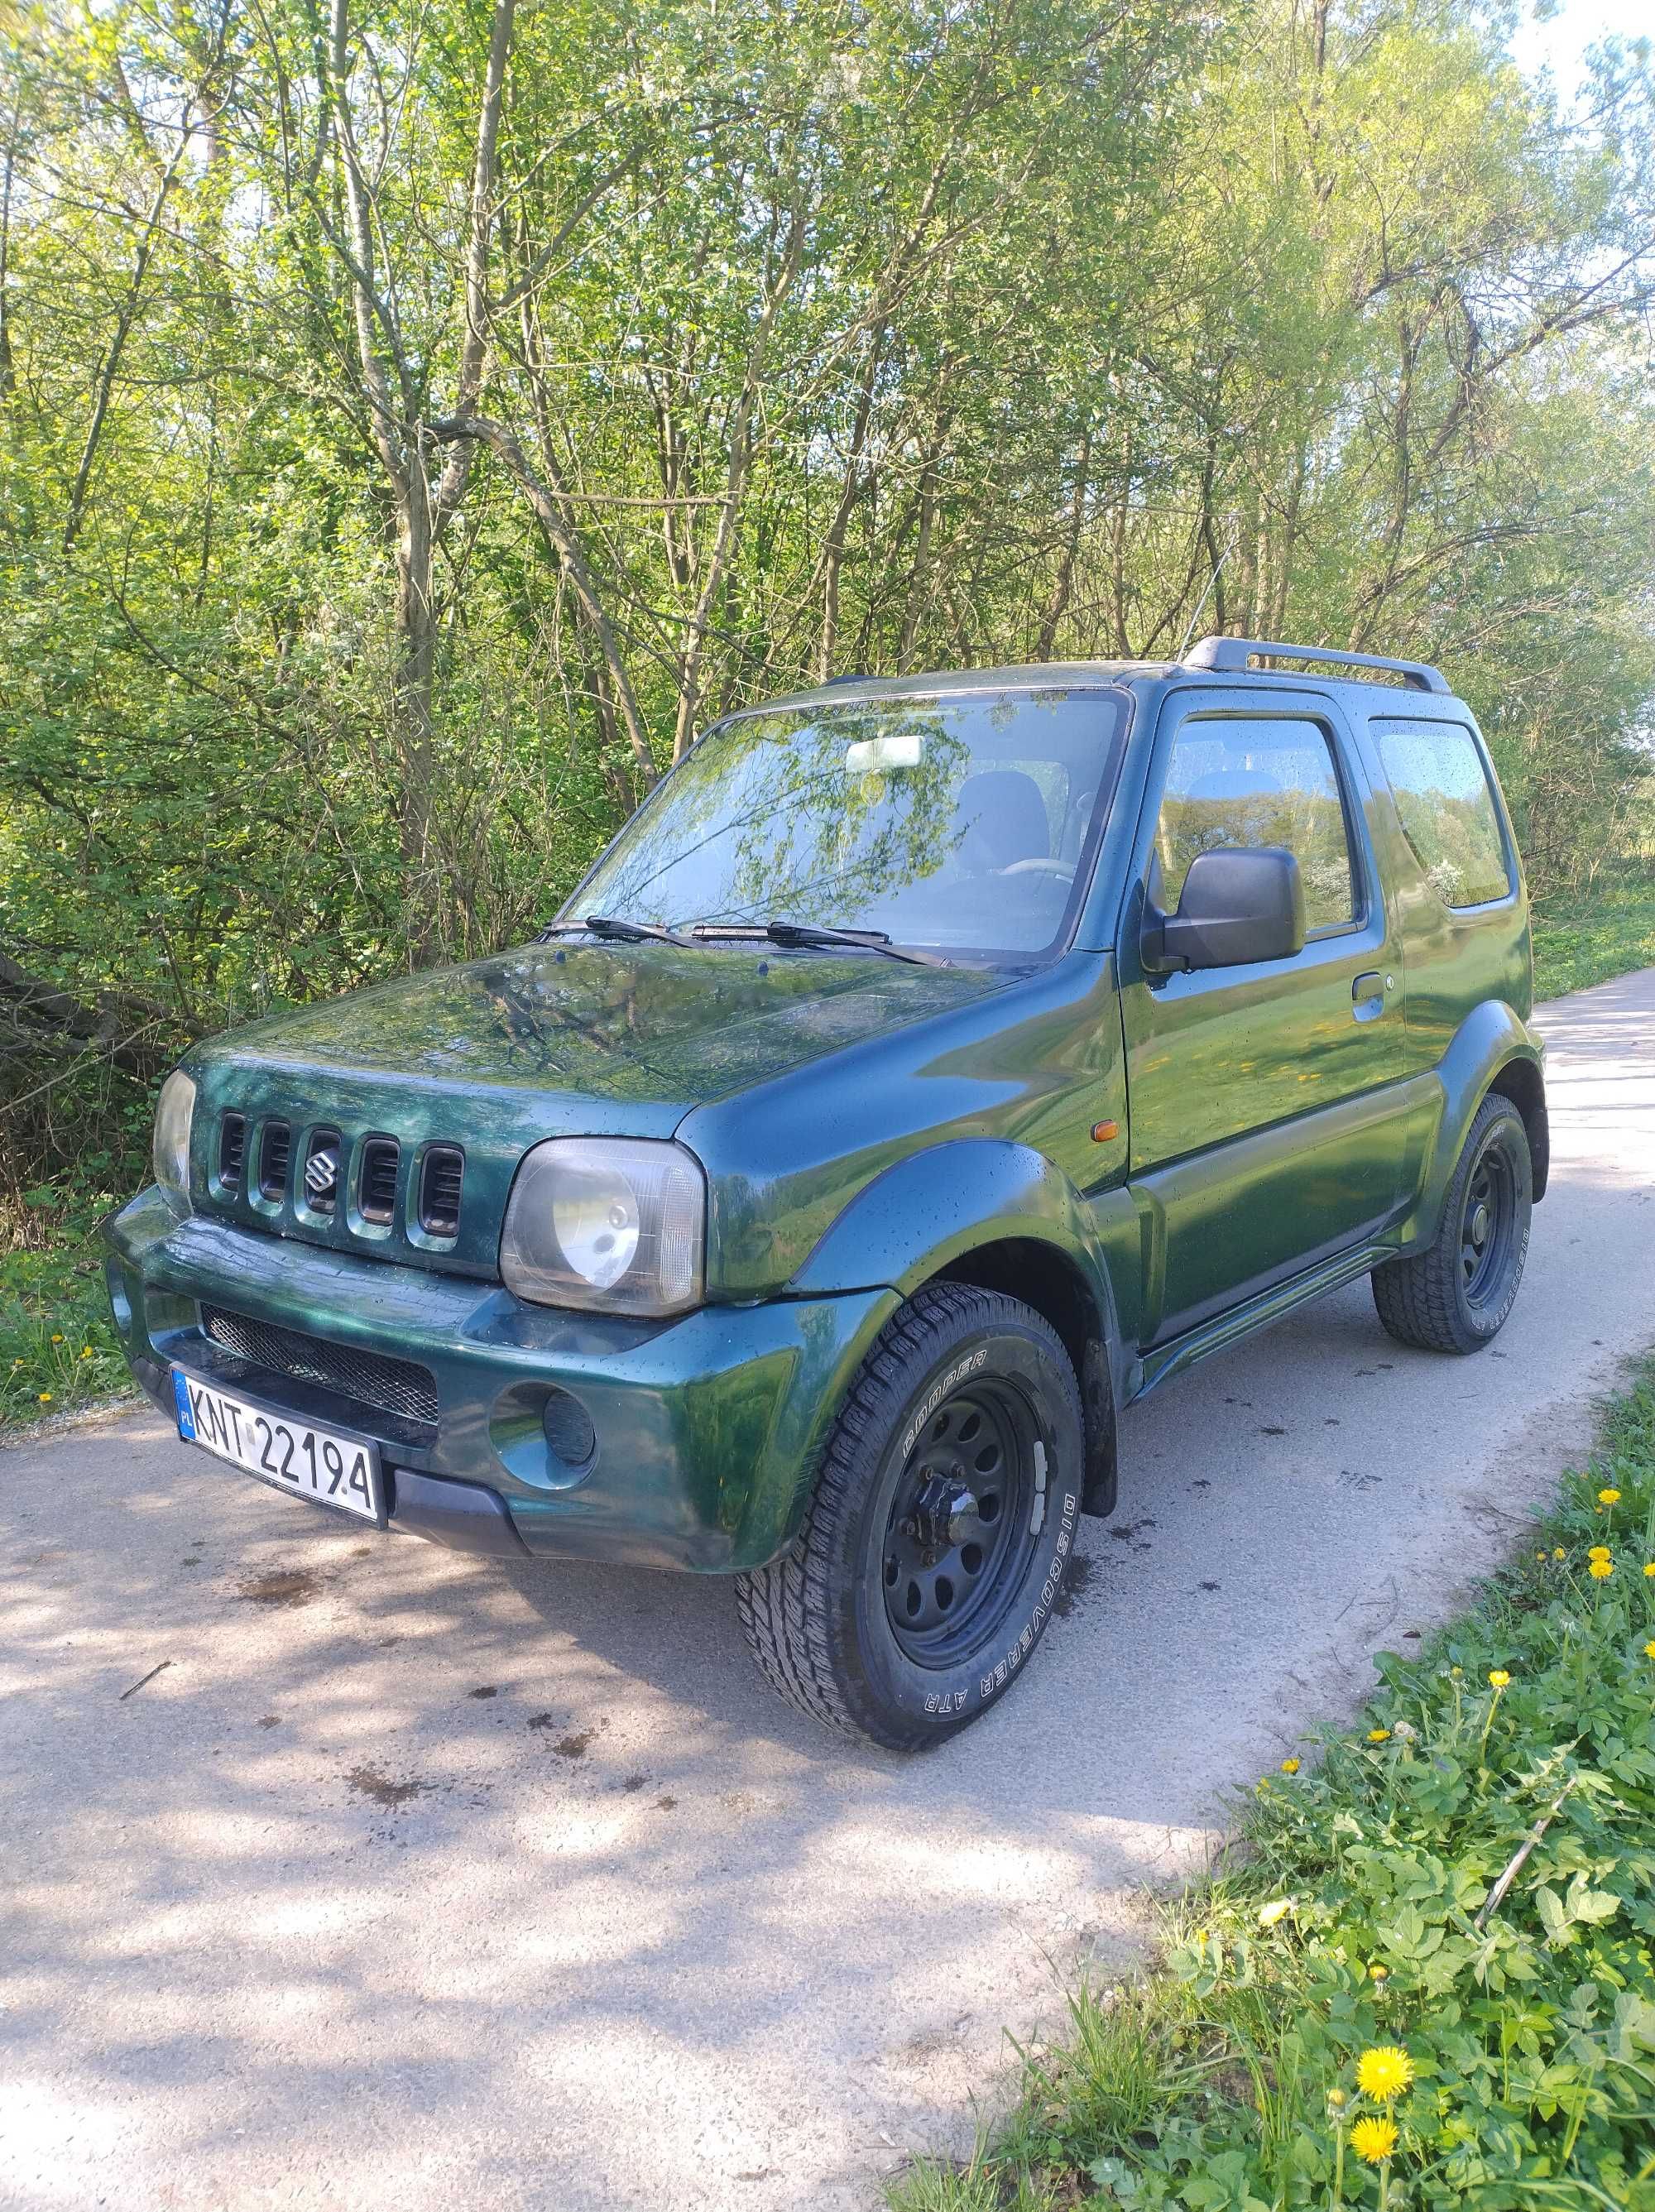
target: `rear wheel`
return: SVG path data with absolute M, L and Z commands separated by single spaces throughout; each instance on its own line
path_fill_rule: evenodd
M 923 1291 L 887 1325 L 859 1374 L 826 1444 L 816 1492 L 800 1534 L 782 1559 L 739 1580 L 737 1605 L 759 1666 L 783 1698 L 829 1724 L 897 1749 L 922 1748 L 955 1733 L 1002 1695 L 1045 1629 L 1067 1568 L 1080 1500 L 1082 1415 L 1073 1366 L 1054 1330 L 1033 1310 L 1008 1297 L 962 1285 L 940 1284 Z
M 1521 1281 L 1530 1232 L 1532 1202 L 1532 1167 L 1526 1132 L 1518 1111 L 1508 1099 L 1496 1094 L 1487 1097 L 1479 1109 L 1449 1188 L 1437 1239 L 1425 1251 L 1384 1263 L 1371 1275 L 1376 1309 L 1385 1328 L 1401 1342 L 1421 1348 L 1460 1353 L 1474 1352 L 1492 1340 L 1507 1318 Z

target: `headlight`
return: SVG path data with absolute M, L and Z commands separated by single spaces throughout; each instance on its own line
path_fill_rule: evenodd
M 506 1211 L 501 1245 L 501 1276 L 513 1293 L 532 1303 L 643 1315 L 666 1315 L 695 1305 L 703 1294 L 706 1186 L 702 1169 L 689 1152 L 667 1141 L 575 1138 L 548 1139 L 528 1152 L 519 1169 Z
M 179 1069 L 168 1075 L 161 1090 L 155 1121 L 153 1145 L 153 1169 L 156 1182 L 173 1194 L 188 1202 L 190 1145 L 196 1086 L 192 1079 Z

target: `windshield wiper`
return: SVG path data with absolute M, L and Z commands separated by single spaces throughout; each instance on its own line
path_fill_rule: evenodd
M 785 949 L 831 948 L 839 946 L 876 952 L 907 963 L 945 969 L 953 964 L 940 956 L 914 948 L 895 945 L 886 933 L 870 930 L 849 930 L 777 920 L 760 924 L 695 924 L 691 930 L 691 938 L 704 940 L 746 937 L 761 937 Z
M 542 941 L 557 934 L 583 932 L 602 939 L 622 942 L 662 942 L 685 949 L 696 949 L 695 940 L 664 926 L 638 922 L 618 917 L 592 915 L 581 919 L 551 924 L 541 933 Z

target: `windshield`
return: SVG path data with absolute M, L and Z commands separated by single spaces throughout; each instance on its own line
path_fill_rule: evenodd
M 1067 934 L 1085 884 L 1117 765 L 1125 702 L 1117 692 L 1044 690 L 855 702 L 748 714 L 711 729 L 635 817 L 565 910 L 676 927 L 781 921 L 885 933 L 898 943 L 990 958 L 1035 956 L 1056 949 Z

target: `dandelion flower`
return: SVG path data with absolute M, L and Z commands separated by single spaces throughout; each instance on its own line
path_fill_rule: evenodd
M 1642 1571 L 1646 1578 L 1655 1579 L 1655 1559 L 1645 1564 Z
M 44 1391 L 39 1394 L 39 1403 L 45 1404 L 52 1402 L 52 1394 L 48 1391 Z
M 61 1333 L 52 1334 L 51 1340 L 53 1345 L 61 1344 L 64 1340 Z
M 1555 1547 L 1552 1556 L 1555 1561 L 1563 1561 L 1567 1556 L 1566 1547 L 1561 1545 Z
M 1589 1573 L 1592 1578 L 1600 1581 L 1609 1579 L 1614 1571 L 1612 1560 L 1607 1558 L 1591 1559 L 1589 1563 Z
M 1488 1680 L 1491 1686 L 1497 1690 L 1503 1690 L 1510 1685 L 1511 1676 L 1508 1671 L 1503 1668 L 1496 1668 L 1490 1671 Z
M 1655 1661 L 1655 1639 L 1646 1643 L 1644 1647 L 1645 1656 Z
M 1398 2132 L 1395 2123 L 1388 2118 L 1365 2116 L 1356 2121 L 1351 2130 L 1351 2142 L 1359 2156 L 1368 2164 L 1378 2165 L 1389 2158 L 1396 2147 Z
M 1372 1744 L 1379 1744 L 1390 1740 L 1391 1731 L 1388 1729 L 1381 1727 L 1369 1730 L 1366 1741 Z
M 1273 1900 L 1259 1909 L 1257 1916 L 1259 1925 L 1268 1928 L 1276 1924 L 1292 1911 L 1293 1899 L 1287 1898 Z
M 1342 2112 L 1347 2101 L 1346 2094 L 1343 2090 L 1336 2087 L 1328 2092 L 1327 2101 L 1331 2111 L 1336 2113 Z
M 1414 2064 L 1408 2052 L 1400 2046 L 1384 2045 L 1369 2049 L 1361 2055 L 1357 2069 L 1358 2084 L 1364 2094 L 1376 2101 L 1389 2104 L 1409 2087 L 1414 2080 Z
M 90 1345 L 83 1346 L 80 1357 L 83 1359 L 89 1358 L 93 1356 L 93 1348 Z
M 1611 1556 L 1609 1546 L 1598 1545 L 1589 1548 L 1587 1556 L 1589 1559 L 1607 1559 Z
M 1281 1762 L 1281 1771 L 1284 1774 L 1289 1776 L 1294 1775 L 1299 1771 L 1300 1762 L 1298 1758 L 1290 1756 Z
M 1382 1982 L 1388 1978 L 1389 1970 L 1383 1963 L 1373 1963 L 1369 1969 L 1370 1978 L 1377 1982 Z
M 1597 1492 L 1597 1501 L 1599 1504 L 1607 1507 L 1620 1502 L 1621 1492 L 1618 1488 L 1612 1486 L 1605 1486 Z

